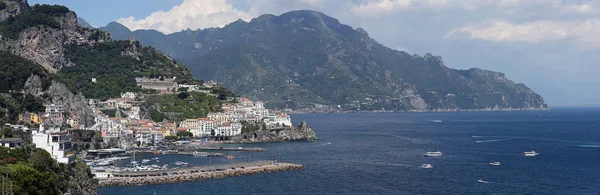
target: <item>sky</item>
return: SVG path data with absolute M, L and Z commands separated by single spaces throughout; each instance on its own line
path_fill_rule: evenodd
M 40 3 L 65 5 L 94 26 L 103 26 L 112 21 L 118 21 L 133 30 L 140 29 L 154 29 L 167 34 L 187 29 L 201 29 L 211 27 L 221 27 L 238 19 L 249 20 L 262 14 L 279 14 L 294 10 L 307 9 L 319 11 L 338 19 L 344 24 L 365 29 L 369 35 L 380 43 L 391 48 L 421 55 L 428 53 L 442 56 L 447 67 L 465 69 L 476 67 L 505 73 L 508 78 L 516 82 L 523 83 L 544 97 L 549 106 L 600 106 L 600 8 L 600 0 L 415 0 L 117 0 L 92 1 L 86 0 L 29 0 L 30 4 Z

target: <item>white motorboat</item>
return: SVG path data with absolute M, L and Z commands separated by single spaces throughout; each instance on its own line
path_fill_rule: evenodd
M 430 169 L 428 168 L 432 168 L 434 167 L 430 164 L 425 164 L 421 165 L 421 168 Z
M 490 165 L 494 166 L 498 166 L 502 164 L 499 162 L 490 162 Z
M 144 163 L 148 163 L 152 160 L 148 159 L 144 159 L 143 158 L 142 163 L 146 164 Z
M 539 155 L 539 153 L 537 153 L 533 150 L 529 151 L 524 152 L 523 156 L 524 155 L 526 157 L 531 157 Z
M 425 154 L 424 155 L 424 156 L 429 157 L 438 157 L 443 155 L 443 153 L 439 151 L 435 152 L 428 152 Z
M 178 166 L 184 166 L 189 164 L 186 162 L 178 161 L 172 164 Z

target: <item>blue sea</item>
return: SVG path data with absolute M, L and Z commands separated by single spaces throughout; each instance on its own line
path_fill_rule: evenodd
M 171 163 L 177 160 L 187 161 L 194 165 L 213 163 L 232 163 L 253 160 L 277 159 L 282 162 L 300 163 L 307 167 L 303 170 L 262 174 L 240 177 L 172 184 L 126 187 L 109 187 L 100 189 L 101 194 L 245 194 L 443 194 L 600 194 L 600 108 L 559 108 L 547 111 L 481 112 L 429 113 L 366 113 L 344 114 L 292 114 L 294 124 L 306 120 L 321 140 L 313 142 L 287 142 L 248 144 L 241 146 L 266 148 L 269 152 L 223 152 L 235 156 L 234 160 L 228 161 L 224 157 L 208 159 L 185 156 L 161 156 L 160 163 Z M 439 150 L 445 154 L 440 157 L 423 157 L 424 152 Z M 523 157 L 522 152 L 533 150 L 541 154 L 535 157 Z M 425 163 L 433 164 L 433 169 L 424 169 L 419 167 Z M 491 161 L 500 161 L 502 166 L 490 166 Z M 139 158 L 150 158 L 154 155 L 140 155 Z

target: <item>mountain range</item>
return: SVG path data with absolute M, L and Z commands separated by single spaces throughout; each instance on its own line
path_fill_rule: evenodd
M 548 108 L 542 97 L 524 85 L 510 80 L 502 73 L 474 68 L 466 70 L 458 70 L 447 67 L 440 56 L 436 56 L 428 53 L 422 56 L 391 49 L 370 38 L 365 30 L 344 25 L 337 20 L 322 13 L 308 10 L 288 12 L 278 16 L 268 14 L 255 18 L 248 22 L 238 20 L 223 27 L 194 30 L 187 30 L 167 35 L 154 30 L 140 30 L 132 31 L 117 22 L 111 23 L 101 29 L 109 32 L 114 40 L 127 40 L 134 38 L 144 45 L 151 46 L 188 66 L 196 78 L 206 80 L 214 80 L 222 84 L 236 93 L 264 100 L 270 108 L 288 108 L 306 110 L 332 109 L 355 110 L 386 110 L 409 111 L 539 109 Z

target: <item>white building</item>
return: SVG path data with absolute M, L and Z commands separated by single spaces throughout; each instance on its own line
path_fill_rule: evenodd
M 135 93 L 131 92 L 126 92 L 121 94 L 121 98 L 135 99 L 136 96 Z
M 233 123 L 225 122 L 220 126 L 216 128 L 216 135 L 219 136 L 233 136 L 241 134 L 241 131 L 242 127 L 241 123 Z
M 276 126 L 283 127 L 281 126 L 291 127 L 292 125 L 291 119 L 290 116 L 284 113 L 270 113 L 267 117 L 263 119 L 263 122 L 265 122 L 267 126 Z
M 161 134 L 153 134 L 153 137 L 154 143 L 162 143 L 164 140 L 164 136 Z
M 143 131 L 137 131 L 135 135 L 136 141 L 136 142 L 140 142 L 141 145 L 146 145 L 152 142 L 154 139 L 153 135 L 149 132 Z
M 210 136 L 213 129 L 214 129 L 215 123 L 215 122 L 209 119 L 205 118 L 200 118 L 196 119 L 187 119 L 181 122 L 179 127 L 182 127 L 188 129 L 195 137 Z
M 74 155 L 68 156 L 67 154 L 70 150 L 72 145 L 70 136 L 65 132 L 60 132 L 60 128 L 56 128 L 45 130 L 44 125 L 40 125 L 39 130 L 32 132 L 32 141 L 36 148 L 44 149 L 56 160 L 60 163 L 70 164 L 74 159 Z
M 7 147 L 11 149 L 17 148 L 21 148 L 21 145 L 23 140 L 20 138 L 3 138 L 1 139 L 0 140 L 0 146 L 5 147 Z

